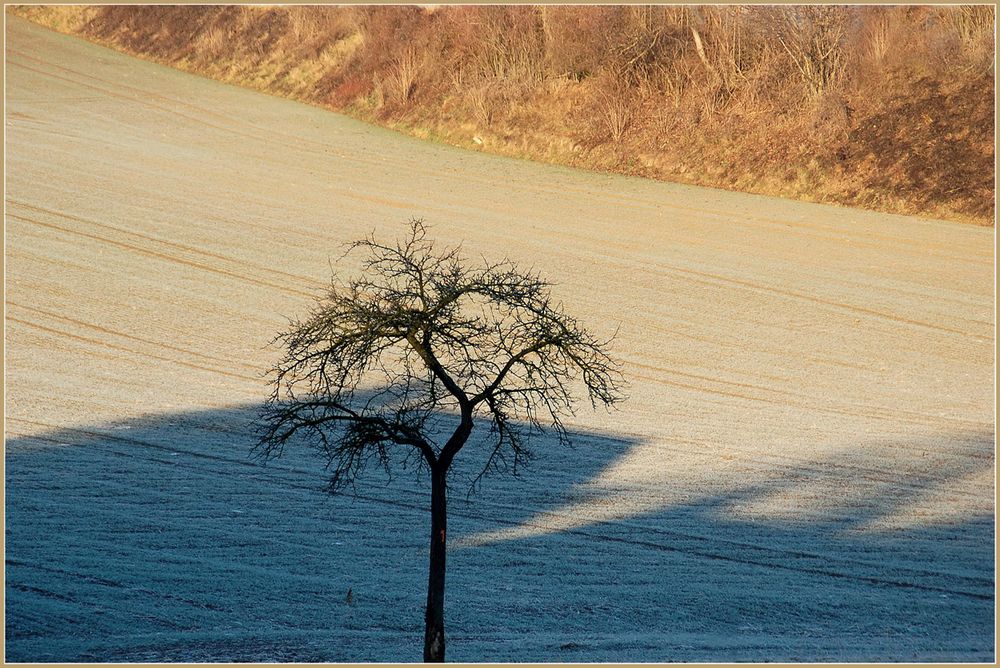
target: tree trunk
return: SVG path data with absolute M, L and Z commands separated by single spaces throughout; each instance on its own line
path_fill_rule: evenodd
M 424 662 L 443 662 L 445 657 L 444 612 L 444 600 L 446 565 L 446 526 L 447 522 L 446 505 L 446 468 L 439 465 L 432 468 L 431 535 L 428 589 L 425 622 Z

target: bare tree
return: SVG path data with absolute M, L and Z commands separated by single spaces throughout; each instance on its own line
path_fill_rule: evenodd
M 809 6 L 792 7 L 781 13 L 783 21 L 778 23 L 778 41 L 795 64 L 809 92 L 814 98 L 820 96 L 842 76 L 844 68 L 844 55 L 846 32 L 850 8 L 842 6 Z
M 353 482 L 370 462 L 389 470 L 390 461 L 427 468 L 431 478 L 431 532 L 424 661 L 445 660 L 444 614 L 447 476 L 453 461 L 480 421 L 489 453 L 476 480 L 490 470 L 515 469 L 529 458 L 528 441 L 534 433 L 552 428 L 562 443 L 568 438 L 562 419 L 573 412 L 573 395 L 577 389 L 587 394 L 592 405 L 612 405 L 621 399 L 619 365 L 606 353 L 608 342 L 595 338 L 551 300 L 548 282 L 506 260 L 470 268 L 456 249 L 440 251 L 427 239 L 424 224 L 414 220 L 405 239 L 386 245 L 370 237 L 351 245 L 351 250 L 365 253 L 362 275 L 342 286 L 334 284 L 305 320 L 293 322 L 278 339 L 284 346 L 284 357 L 271 373 L 271 393 L 259 420 L 261 451 L 266 456 L 277 456 L 293 437 L 304 436 L 323 450 L 332 470 L 331 490 Z

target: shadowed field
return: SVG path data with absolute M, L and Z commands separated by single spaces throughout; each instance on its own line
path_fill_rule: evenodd
M 278 353 L 267 344 L 289 316 L 301 314 L 330 278 L 330 265 L 351 272 L 341 245 L 374 230 L 382 237 L 401 233 L 409 216 L 422 216 L 443 243 L 462 242 L 469 257 L 505 255 L 545 271 L 567 309 L 600 335 L 619 331 L 614 351 L 625 360 L 629 399 L 617 414 L 581 412 L 571 426 L 578 444 L 570 451 L 541 440 L 533 467 L 517 480 L 488 479 L 478 495 L 464 499 L 474 452 L 454 482 L 447 610 L 450 659 L 471 661 L 992 660 L 994 619 L 993 230 L 552 168 L 419 142 L 324 112 L 143 63 L 7 17 L 6 372 L 6 658 L 17 661 L 417 660 L 426 574 L 426 482 L 407 475 L 363 482 L 350 496 L 326 497 L 321 462 L 303 447 L 264 469 L 249 459 L 251 417 L 265 392 L 261 373 Z
M 988 469 L 992 444 L 986 434 L 952 434 L 971 456 L 902 485 L 884 470 L 859 471 L 837 459 L 802 463 L 775 478 L 760 468 L 753 484 L 620 521 L 594 521 L 573 508 L 608 502 L 588 481 L 639 444 L 595 434 L 573 434 L 577 447 L 545 450 L 528 480 L 488 480 L 479 496 L 464 497 L 469 466 L 453 477 L 450 619 L 455 656 L 463 659 L 606 660 L 636 655 L 659 661 L 688 661 L 723 655 L 732 660 L 765 660 L 772 656 L 855 659 L 879 654 L 898 658 L 976 656 L 987 652 L 993 591 L 989 557 L 992 517 L 987 514 L 892 535 L 860 530 L 923 492 Z M 305 447 L 266 467 L 247 459 L 249 424 L 258 409 L 250 407 L 164 415 L 110 424 L 52 430 L 8 441 L 8 583 L 7 634 L 10 659 L 101 661 L 385 661 L 409 659 L 419 647 L 426 562 L 426 480 L 369 478 L 358 488 L 334 499 L 322 494 L 324 477 Z M 820 475 L 853 486 L 857 512 L 848 518 L 825 512 L 802 521 L 743 522 L 730 512 L 815 483 Z M 892 495 L 894 505 L 875 509 L 875 499 Z M 854 646 L 847 639 L 865 638 L 866 648 Z M 932 448 L 933 442 L 898 445 Z

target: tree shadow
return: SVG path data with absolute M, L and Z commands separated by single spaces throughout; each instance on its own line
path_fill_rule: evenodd
M 254 442 L 252 424 L 260 405 L 159 415 L 109 424 L 59 429 L 6 439 L 7 658 L 14 661 L 335 661 L 420 659 L 429 534 L 429 484 L 426 474 L 386 476 L 379 470 L 368 471 L 354 486 L 333 497 L 326 492 L 329 475 L 316 451 L 290 445 L 282 457 L 265 464 L 249 455 Z M 591 475 L 631 445 L 623 440 L 581 434 L 592 442 L 588 458 L 569 466 L 565 458 L 575 451 L 561 446 L 560 470 L 533 469 L 534 479 L 546 481 L 547 489 L 527 500 L 542 504 Z M 450 518 L 464 516 L 473 532 L 491 526 L 490 516 L 464 497 L 473 476 L 455 471 Z M 482 455 L 471 442 L 460 460 Z M 510 507 L 508 521 L 523 519 Z
M 526 653 L 537 660 L 564 661 L 987 661 L 994 660 L 994 433 L 974 430 L 879 443 L 880 448 L 906 453 L 879 466 L 856 455 L 865 443 L 779 465 L 765 455 L 739 455 L 728 478 L 679 503 L 638 503 L 631 497 L 657 494 L 655 484 L 615 490 L 613 475 L 572 487 L 570 503 L 542 510 L 512 530 L 502 527 L 465 540 L 476 548 L 463 557 L 471 570 L 504 574 L 506 596 L 491 602 L 491 614 L 520 623 L 525 638 L 497 636 L 496 655 L 511 660 Z M 550 619 L 561 619 L 549 638 L 531 636 Z M 477 620 L 458 618 L 453 626 L 475 629 Z M 646 508 L 621 514 L 605 507 Z
M 885 521 L 930 493 L 957 494 L 952 483 L 993 470 L 992 432 L 956 434 L 961 453 L 917 476 L 855 466 L 850 450 L 777 468 L 745 458 L 750 473 L 679 502 L 646 504 L 640 512 L 606 512 L 639 495 L 656 495 L 655 486 L 610 490 L 601 476 L 646 443 L 579 431 L 572 449 L 536 440 L 537 460 L 523 478 L 491 477 L 468 499 L 465 484 L 478 473 L 474 443 L 457 460 L 449 511 L 449 559 L 446 610 L 450 660 L 487 661 L 991 660 L 993 653 L 993 512 L 965 512 L 900 527 Z M 240 406 L 8 437 L 6 445 L 6 655 L 12 661 L 415 661 L 420 657 L 426 584 L 429 487 L 426 476 L 402 474 L 389 481 L 374 471 L 340 496 L 328 496 L 322 461 L 309 449 L 289 447 L 283 457 L 265 466 L 247 456 L 253 441 L 250 425 L 260 406 Z M 849 491 L 798 514 L 786 510 L 818 491 L 830 498 L 840 482 Z

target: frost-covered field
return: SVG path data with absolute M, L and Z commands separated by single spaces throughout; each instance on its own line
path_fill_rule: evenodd
M 993 230 L 571 171 L 424 144 L 324 112 L 142 63 L 8 17 L 6 88 L 6 659 L 13 661 L 419 661 L 426 580 L 427 482 L 406 474 L 365 479 L 352 495 L 325 496 L 323 463 L 303 448 L 264 468 L 249 458 L 251 420 L 265 392 L 260 373 L 278 353 L 267 344 L 288 317 L 305 311 L 348 242 L 371 231 L 394 236 L 410 216 L 422 216 L 442 243 L 463 242 L 467 255 L 507 256 L 543 269 L 570 311 L 599 333 L 620 332 L 614 348 L 626 364 L 630 398 L 616 414 L 580 412 L 572 451 L 539 441 L 534 466 L 519 479 L 489 478 L 477 495 L 465 497 L 477 452 L 466 451 L 452 491 L 447 602 L 448 659 L 471 661 L 994 660 Z

